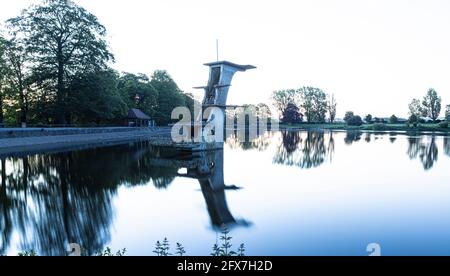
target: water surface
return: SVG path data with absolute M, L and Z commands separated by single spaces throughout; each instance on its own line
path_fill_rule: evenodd
M 383 255 L 450 255 L 450 137 L 426 135 L 414 136 L 397 133 L 295 132 L 267 133 L 253 142 L 243 143 L 231 137 L 223 150 L 201 154 L 181 154 L 172 150 L 155 148 L 143 143 L 78 151 L 3 158 L 1 162 L 0 205 L 0 254 L 13 255 L 20 251 L 34 249 L 42 255 L 64 255 L 68 243 L 79 243 L 91 254 L 106 247 L 117 250 L 125 247 L 130 255 L 153 255 L 155 242 L 166 237 L 174 244 L 181 241 L 190 255 L 209 255 L 219 233 L 218 228 L 225 223 L 230 228 L 234 247 L 245 242 L 248 255 L 368 255 L 366 248 L 369 243 L 381 244 Z

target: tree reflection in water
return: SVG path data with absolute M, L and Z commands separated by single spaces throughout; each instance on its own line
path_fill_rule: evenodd
M 450 158 L 450 137 L 444 137 L 444 150 L 445 154 L 449 156 Z
M 344 140 L 346 144 L 350 145 L 361 140 L 362 132 L 358 131 L 348 131 Z
M 278 146 L 273 161 L 276 164 L 280 164 L 290 166 L 295 166 L 306 169 L 314 168 L 323 164 L 327 159 L 332 160 L 335 147 L 335 144 L 332 132 L 326 134 L 323 132 L 296 132 L 286 131 L 281 133 L 281 142 Z
M 41 255 L 66 255 L 66 246 L 71 243 L 78 243 L 91 255 L 102 250 L 111 239 L 110 231 L 114 214 L 112 200 L 121 186 L 127 187 L 152 183 L 157 189 L 166 189 L 176 177 L 186 177 L 198 179 L 213 226 L 217 228 L 227 225 L 231 227 L 236 225 L 251 226 L 248 221 L 235 219 L 228 208 L 225 192 L 238 188 L 225 186 L 223 168 L 224 153 L 220 151 L 192 154 L 169 149 L 155 148 L 144 142 L 125 146 L 112 147 L 70 152 L 27 156 L 19 158 L 1 159 L 0 215 L 0 255 L 5 254 L 11 245 L 13 233 L 17 232 L 21 240 L 20 247 L 24 250 L 34 250 Z M 180 168 L 188 168 L 188 175 L 178 174 Z
M 273 132 L 264 132 L 264 134 L 260 135 L 255 139 L 251 141 L 242 141 L 242 140 L 239 135 L 235 132 L 227 138 L 226 144 L 232 149 L 252 150 L 255 149 L 259 151 L 264 151 L 268 149 L 272 141 L 274 134 Z
M 424 137 L 408 137 L 408 156 L 412 159 L 419 159 L 422 163 L 425 170 L 431 169 L 438 160 L 438 155 L 439 151 L 436 142 L 436 137 L 432 136 L 429 140 Z
M 152 183 L 159 188 L 166 188 L 176 176 L 178 169 L 153 166 L 151 161 L 156 152 L 150 147 L 140 144 L 136 145 L 97 149 L 73 152 L 39 155 L 2 159 L 1 165 L 0 210 L 1 214 L 0 221 L 1 238 L 0 243 L 0 254 L 5 254 L 11 243 L 13 232 L 17 231 L 21 238 L 20 245 L 24 250 L 33 249 L 44 255 L 66 255 L 65 249 L 69 243 L 77 242 L 85 248 L 88 254 L 92 254 L 104 248 L 105 244 L 110 241 L 110 230 L 114 211 L 111 205 L 112 199 L 120 185 L 132 186 Z

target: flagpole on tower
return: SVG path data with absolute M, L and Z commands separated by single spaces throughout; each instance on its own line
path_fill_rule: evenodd
M 219 60 L 219 41 L 220 40 L 216 39 L 216 56 L 218 62 Z

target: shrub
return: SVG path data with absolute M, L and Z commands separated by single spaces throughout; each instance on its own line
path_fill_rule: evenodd
M 409 122 L 409 124 L 415 127 L 417 127 L 420 121 L 420 118 L 416 115 L 411 115 L 408 122 Z
M 372 130 L 377 131 L 383 131 L 387 129 L 387 126 L 386 125 L 381 123 L 376 123 L 378 124 L 374 124 L 372 127 Z
M 354 116 L 350 118 L 347 122 L 349 126 L 359 126 L 363 125 L 363 122 L 361 117 L 359 116 Z
M 368 114 L 365 118 L 366 123 L 370 124 L 373 123 L 373 118 L 371 114 Z
M 351 119 L 355 116 L 354 113 L 355 112 L 349 111 L 347 112 L 346 113 L 344 119 L 344 121 L 348 124 Z
M 397 124 L 398 122 L 398 118 L 394 115 L 393 114 L 390 118 L 390 123 L 393 124 Z
M 445 122 L 441 122 L 439 125 L 440 128 L 447 129 L 449 126 L 449 122 L 447 121 L 443 121 Z

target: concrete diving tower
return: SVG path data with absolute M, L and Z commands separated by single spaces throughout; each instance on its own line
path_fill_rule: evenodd
M 229 89 L 231 85 L 233 78 L 236 72 L 244 72 L 252 69 L 256 69 L 256 67 L 251 65 L 241 65 L 237 64 L 227 61 L 219 61 L 217 62 L 207 63 L 203 65 L 210 67 L 209 80 L 207 86 L 203 87 L 195 87 L 195 89 L 204 89 L 205 93 L 204 98 L 202 103 L 205 108 L 210 107 L 221 107 L 226 108 Z

